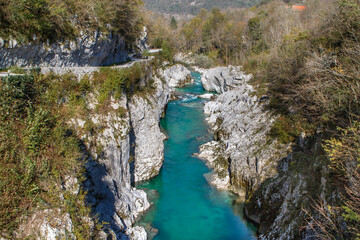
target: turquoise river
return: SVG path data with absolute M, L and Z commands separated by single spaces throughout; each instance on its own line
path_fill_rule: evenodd
M 212 135 L 208 131 L 208 127 L 204 120 L 203 107 L 206 100 L 201 99 L 196 96 L 206 93 L 200 83 L 200 73 L 191 73 L 195 83 L 177 90 L 180 99 L 169 103 L 165 118 L 161 120 L 161 126 L 169 138 L 165 142 L 165 156 L 163 168 L 158 176 L 151 180 L 142 184 L 137 187 L 145 190 L 154 204 L 151 208 L 143 217 L 138 224 L 144 226 L 148 231 L 149 235 L 156 235 L 153 239 L 160 240 L 226 240 L 255 239 L 253 228 L 242 219 L 240 210 L 236 210 L 232 205 L 235 198 L 231 193 L 217 190 L 208 184 L 203 174 L 211 172 L 203 161 L 193 156 L 193 153 L 197 153 L 200 145 L 212 139 Z M 158 230 L 149 232 L 149 226 Z

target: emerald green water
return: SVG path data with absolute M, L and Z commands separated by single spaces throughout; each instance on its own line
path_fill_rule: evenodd
M 150 210 L 144 216 L 138 224 L 147 227 L 151 226 L 159 230 L 154 239 L 159 240 L 222 240 L 255 239 L 253 231 L 245 222 L 240 215 L 235 213 L 231 205 L 234 199 L 233 195 L 225 191 L 219 191 L 209 185 L 205 179 L 203 174 L 211 172 L 205 163 L 191 155 L 198 152 L 200 145 L 213 139 L 204 121 L 203 108 L 204 100 L 195 97 L 197 95 L 205 93 L 199 81 L 200 74 L 192 73 L 195 83 L 178 90 L 182 95 L 183 99 L 170 102 L 165 117 L 161 122 L 162 127 L 168 135 L 168 140 L 165 141 L 165 156 L 164 165 L 159 175 L 150 181 L 144 183 L 137 187 L 145 190 L 154 204 Z

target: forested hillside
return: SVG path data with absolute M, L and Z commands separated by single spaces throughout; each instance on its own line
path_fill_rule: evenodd
M 144 0 L 145 7 L 152 11 L 167 13 L 183 13 L 196 14 L 203 8 L 209 10 L 214 7 L 225 8 L 233 8 L 250 7 L 260 2 L 257 0 L 225 0 L 221 1 L 211 0 Z
M 138 13 L 139 6 L 143 3 L 137 0 L 125 0 L 113 1 L 107 0 L 103 1 L 87 0 L 74 1 L 60 0 L 10 0 L 8 1 L 0 1 L 0 37 L 7 39 L 11 37 L 16 38 L 19 42 L 35 41 L 40 42 L 45 40 L 56 41 L 74 38 L 81 31 L 88 31 L 98 30 L 105 32 L 113 31 L 121 34 L 127 38 L 133 40 L 139 35 L 139 22 L 142 17 Z

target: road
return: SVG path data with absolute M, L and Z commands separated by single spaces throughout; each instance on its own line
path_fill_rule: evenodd
M 74 74 L 79 79 L 85 75 L 87 74 L 91 74 L 94 72 L 98 71 L 102 66 L 86 66 L 82 67 L 39 67 L 41 68 L 41 72 L 42 74 L 46 74 L 52 72 L 58 75 L 62 75 L 70 72 Z M 123 64 L 111 66 L 111 68 L 118 68 L 116 69 L 126 68 L 130 67 L 137 63 L 145 62 L 149 62 L 155 58 L 152 56 L 147 57 L 149 58 L 131 58 L 131 61 Z M 2 77 L 18 75 L 23 75 L 21 74 L 17 74 L 6 72 L 0 72 L 0 78 Z M 24 68 L 26 70 L 31 68 Z

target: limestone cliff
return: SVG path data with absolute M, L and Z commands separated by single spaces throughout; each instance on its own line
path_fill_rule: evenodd
M 117 63 L 126 61 L 128 56 L 125 47 L 125 40 L 120 35 L 110 34 L 107 36 L 103 36 L 101 32 L 97 31 L 92 33 L 87 33 L 83 32 L 75 39 L 76 40 L 52 43 L 35 43 L 21 44 L 14 40 L 5 41 L 0 38 L 0 68 L 7 68 L 15 65 L 19 66 L 34 67 L 66 67 L 89 66 L 98 66 L 111 65 Z
M 267 138 L 267 133 L 271 127 L 274 120 L 270 113 L 264 110 L 264 106 L 256 96 L 252 96 L 254 92 L 253 87 L 247 83 L 251 76 L 243 73 L 239 67 L 230 67 L 215 68 L 209 70 L 202 76 L 202 83 L 205 89 L 215 91 L 221 94 L 214 100 L 207 103 L 204 108 L 206 119 L 214 133 L 215 141 L 205 144 L 200 147 L 200 152 L 199 157 L 207 159 L 215 170 L 213 175 L 208 176 L 210 182 L 222 188 L 232 190 L 244 198 L 255 189 L 266 179 L 276 174 L 277 159 L 284 153 L 276 149 L 276 141 Z
M 330 170 L 327 165 L 327 160 L 321 152 L 321 137 L 319 136 L 304 138 L 301 135 L 292 148 L 292 152 L 287 156 L 279 161 L 276 175 L 266 180 L 252 195 L 245 204 L 245 213 L 247 217 L 259 226 L 258 232 L 260 239 L 268 240 L 273 239 L 304 239 L 309 240 L 318 238 L 310 226 L 313 222 L 310 218 L 309 214 L 317 221 L 319 221 L 319 214 L 313 207 L 320 201 L 334 207 L 339 202 L 341 190 L 337 189 L 340 186 L 331 179 Z
M 86 124 L 91 124 L 102 130 L 93 134 L 89 133 L 83 136 L 86 146 L 89 151 L 89 160 L 87 164 L 87 179 L 84 185 L 88 193 L 88 197 L 87 201 L 93 206 L 95 213 L 99 215 L 99 220 L 109 223 L 105 232 L 108 236 L 112 234 L 119 237 L 125 233 L 133 232 L 132 226 L 136 217 L 150 206 L 145 193 L 132 187 L 131 182 L 132 175 L 130 166 L 131 158 L 131 138 L 130 133 L 131 131 L 130 112 L 124 112 L 128 100 L 124 97 L 119 100 L 112 99 L 111 103 L 112 109 L 108 114 L 94 114 L 85 121 L 78 119 L 73 121 L 78 123 L 80 128 Z M 135 229 L 139 232 L 138 235 L 145 234 L 143 229 Z M 147 239 L 138 237 L 137 239 Z
M 247 82 L 253 76 L 247 75 L 242 72 L 240 67 L 230 66 L 228 67 L 220 67 L 214 68 L 204 71 L 201 81 L 203 86 L 206 91 L 213 91 L 219 93 L 223 93 L 233 89 L 237 86 Z
M 213 100 L 207 103 L 204 108 L 206 119 L 214 133 L 214 141 L 205 144 L 200 147 L 199 157 L 208 161 L 214 172 L 207 176 L 209 182 L 220 188 L 230 190 L 238 194 L 245 202 L 245 216 L 258 226 L 259 239 L 317 239 L 307 221 L 308 217 L 303 208 L 315 215 L 311 206 L 320 195 L 322 202 L 336 202 L 339 197 L 330 190 L 334 184 L 327 184 L 329 172 L 326 166 L 326 160 L 319 153 L 321 149 L 321 137 L 304 138 L 302 134 L 294 145 L 283 145 L 267 135 L 277 117 L 265 109 L 267 97 L 256 98 L 254 89 L 247 81 L 252 77 L 244 74 L 240 68 L 233 67 L 208 69 L 203 71 L 202 83 L 205 89 L 221 93 Z
M 147 91 L 129 95 L 125 94 L 119 99 L 111 98 L 108 109 L 104 114 L 96 111 L 97 103 L 95 95 L 87 100 L 91 114 L 84 119 L 73 119 L 72 122 L 82 135 L 88 152 L 87 179 L 84 184 L 88 194 L 88 202 L 92 205 L 100 220 L 107 223 L 105 230 L 100 234 L 104 239 L 110 236 L 118 236 L 114 239 L 126 238 L 133 239 L 147 239 L 145 229 L 137 226 L 133 227 L 136 219 L 140 214 L 148 209 L 150 205 L 145 192 L 134 188 L 134 183 L 152 178 L 158 174 L 163 162 L 163 141 L 165 137 L 160 130 L 159 121 L 170 98 L 171 90 L 169 86 L 170 79 L 159 72 L 155 75 L 147 74 L 140 84 L 150 86 Z M 180 72 L 186 78 L 190 76 Z M 153 72 L 148 68 L 148 73 Z
M 163 162 L 164 156 L 163 151 L 164 147 L 163 142 L 165 135 L 160 130 L 159 121 L 165 106 L 170 98 L 170 90 L 167 84 L 163 84 L 160 79 L 156 77 L 154 83 L 156 87 L 154 94 L 150 96 L 149 95 L 144 98 L 139 96 L 132 97 L 128 105 L 130 110 L 132 126 L 134 130 L 135 139 L 135 156 L 134 154 L 135 164 L 134 181 L 137 182 L 147 180 L 157 175 L 159 172 Z
M 174 88 L 175 87 L 183 87 L 186 83 L 190 83 L 192 80 L 190 76 L 190 71 L 182 65 L 181 64 L 177 64 L 170 67 L 166 68 L 162 70 L 161 69 L 159 70 L 161 75 L 166 81 L 170 87 Z

